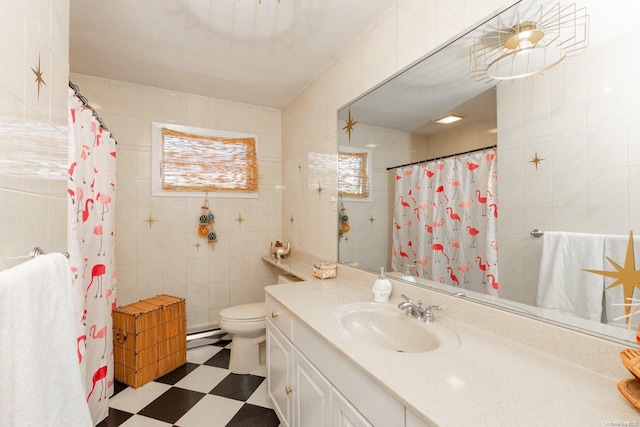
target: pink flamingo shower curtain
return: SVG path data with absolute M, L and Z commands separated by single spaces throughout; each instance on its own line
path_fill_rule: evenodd
M 407 166 L 395 168 L 395 192 L 392 261 L 392 271 L 405 272 L 408 265 L 415 265 L 413 275 L 491 295 L 498 295 L 499 286 L 497 268 L 497 222 L 498 216 L 497 193 L 497 152 L 494 148 Z
M 77 298 L 77 320 L 81 323 L 85 333 L 77 337 L 77 355 L 84 374 L 87 400 L 95 424 L 108 415 L 108 397 L 113 394 L 113 377 L 112 311 L 116 303 L 115 247 L 114 243 L 115 203 L 116 142 L 107 131 L 103 130 L 91 110 L 84 106 L 70 88 L 69 103 L 68 239 L 71 266 Z

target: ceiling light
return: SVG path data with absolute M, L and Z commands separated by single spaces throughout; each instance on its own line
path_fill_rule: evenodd
M 559 3 L 550 7 L 541 6 L 531 13 L 516 13 L 515 22 L 507 25 L 499 17 L 496 26 L 488 26 L 481 36 L 475 38 L 471 50 L 471 75 L 476 81 L 507 80 L 528 77 L 547 70 L 563 61 L 567 56 L 577 53 L 588 46 L 588 30 L 589 18 L 585 8 L 578 9 L 574 3 L 562 9 Z
M 444 124 L 448 124 L 453 123 L 462 119 L 463 119 L 463 116 L 455 114 L 449 114 L 445 116 L 434 120 L 437 123 Z

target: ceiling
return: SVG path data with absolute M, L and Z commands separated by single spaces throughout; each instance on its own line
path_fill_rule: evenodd
M 70 68 L 71 72 L 251 104 L 279 108 L 285 107 L 367 28 L 397 1 L 395 0 L 110 0 L 70 0 Z

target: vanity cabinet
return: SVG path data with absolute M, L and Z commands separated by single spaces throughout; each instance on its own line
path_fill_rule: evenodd
M 401 404 L 376 386 L 371 380 L 359 372 L 325 344 L 321 339 L 303 325 L 296 323 L 289 313 L 275 301 L 268 297 L 266 301 L 267 313 L 267 378 L 268 392 L 283 426 L 292 427 L 319 427 L 336 426 L 370 427 L 377 425 L 404 427 L 404 409 Z

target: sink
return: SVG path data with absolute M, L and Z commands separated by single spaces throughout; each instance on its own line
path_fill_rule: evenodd
M 341 331 L 346 338 L 352 337 L 384 349 L 407 353 L 418 353 L 449 350 L 457 348 L 460 342 L 458 334 L 451 328 L 436 318 L 436 322 L 428 324 L 407 315 L 393 304 L 385 303 L 354 303 L 342 305 L 336 310 L 334 317 Z

